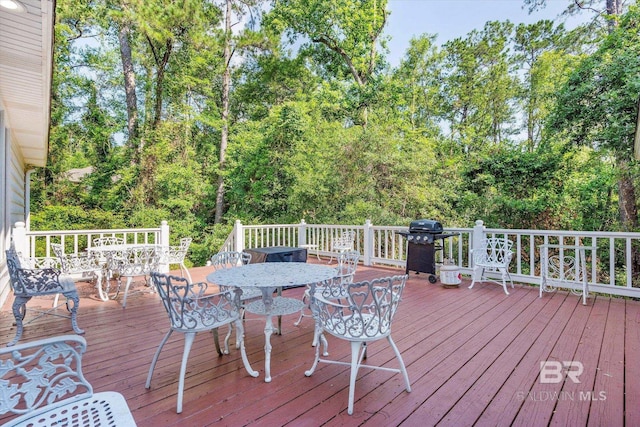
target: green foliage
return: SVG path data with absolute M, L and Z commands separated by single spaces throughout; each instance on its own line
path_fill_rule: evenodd
M 87 210 L 80 206 L 72 206 L 51 205 L 42 208 L 35 212 L 31 216 L 31 225 L 33 230 L 71 230 L 94 229 L 121 228 L 125 227 L 126 221 L 115 212 L 110 212 L 98 210 Z
M 262 2 L 233 2 L 234 11 L 245 17 L 231 41 L 234 55 L 230 64 L 223 62 L 222 3 L 191 0 L 174 3 L 136 0 L 131 2 L 58 0 L 49 165 L 32 175 L 32 229 L 155 227 L 167 219 L 175 244 L 181 236 L 194 237 L 188 262 L 200 266 L 223 245 L 236 219 L 249 223 L 364 223 L 399 225 L 421 217 L 440 219 L 446 226 L 468 227 L 480 218 L 489 226 L 520 228 L 617 229 L 619 159 L 630 160 L 640 81 L 638 10 L 632 9 L 591 55 L 580 31 L 568 32 L 548 21 L 515 27 L 509 22 L 492 22 L 438 48 L 433 35 L 416 35 L 397 68 L 385 63 L 386 1 L 277 1 L 267 14 L 248 14 L 248 7 Z M 137 98 L 138 136 L 129 138 L 118 34 L 123 24 L 128 24 Z M 222 74 L 228 65 L 232 72 L 229 118 L 222 121 Z M 225 179 L 224 223 L 213 225 L 218 177 Z M 69 169 L 92 166 L 93 172 L 78 183 L 67 179 Z M 225 167 L 220 169 L 219 156 L 224 124 L 229 130 Z M 627 172 L 638 183 L 637 165 L 632 161 Z
M 558 98 L 557 107 L 550 119 L 549 126 L 551 131 L 565 135 L 574 143 L 606 148 L 621 159 L 631 159 L 633 152 L 633 142 L 640 89 L 640 13 L 634 6 L 627 14 L 623 16 L 619 25 L 603 42 L 598 51 L 583 60 L 572 74 Z

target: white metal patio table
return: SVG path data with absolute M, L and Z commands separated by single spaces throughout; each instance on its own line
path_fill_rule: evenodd
M 103 264 L 105 271 L 103 279 L 98 285 L 99 297 L 104 301 L 108 301 L 116 298 L 119 293 L 120 288 L 119 283 L 116 289 L 115 295 L 110 295 L 111 291 L 110 281 L 117 271 L 111 271 L 108 261 L 110 256 L 124 256 L 128 250 L 132 250 L 136 248 L 146 248 L 158 250 L 158 256 L 162 254 L 166 247 L 153 243 L 126 243 L 122 244 L 110 244 L 88 247 L 87 252 L 93 257 L 97 259 Z
M 271 348 L 270 338 L 274 331 L 272 316 L 280 314 L 292 314 L 301 309 L 301 299 L 278 297 L 278 307 L 273 306 L 274 301 L 273 294 L 279 287 L 302 286 L 327 280 L 332 278 L 337 274 L 336 269 L 326 266 L 295 262 L 271 262 L 245 265 L 239 268 L 223 269 L 215 271 L 207 275 L 207 281 L 215 285 L 238 287 L 257 287 L 262 291 L 262 300 L 256 301 L 264 304 L 264 312 L 254 311 L 254 313 L 266 315 L 265 334 L 265 382 L 271 382 L 270 368 Z M 251 375 L 255 377 L 259 374 L 255 371 Z

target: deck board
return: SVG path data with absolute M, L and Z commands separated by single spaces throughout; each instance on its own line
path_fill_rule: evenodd
M 482 283 L 469 290 L 467 279 L 459 288 L 447 289 L 428 282 L 427 275 L 411 274 L 394 324 L 393 339 L 403 355 L 413 390 L 407 394 L 401 377 L 388 372 L 361 369 L 356 384 L 354 415 L 347 415 L 349 367 L 320 364 L 311 377 L 304 377 L 314 358 L 312 318 L 304 318 L 299 326 L 292 325 L 298 316 L 284 316 L 282 336 L 272 336 L 272 383 L 264 383 L 264 319 L 248 314 L 245 323 L 245 344 L 252 367 L 260 372 L 259 378 L 251 378 L 243 368 L 239 352 L 232 344 L 230 355 L 217 356 L 211 333 L 198 334 L 190 354 L 185 383 L 183 414 L 175 414 L 178 373 L 183 349 L 183 336 L 175 332 L 166 345 L 158 362 L 149 391 L 144 387 L 151 358 L 168 327 L 168 319 L 157 297 L 141 282 L 137 282 L 124 310 L 118 301 L 101 302 L 91 284 L 81 284 L 79 323 L 84 330 L 89 347 L 83 359 L 84 372 L 96 391 L 114 390 L 124 394 L 139 426 L 230 425 L 274 426 L 437 425 L 447 426 L 488 425 L 640 425 L 640 365 L 637 361 L 640 350 L 640 301 L 596 295 L 584 307 L 577 296 L 561 291 L 539 298 L 537 288 L 518 284 L 508 297 L 496 284 Z M 540 361 L 580 361 L 585 366 L 578 385 L 569 380 L 556 384 L 542 384 L 539 379 Z M 71 333 L 69 319 L 46 317 L 26 325 L 22 341 Z M 397 362 L 385 340 L 368 347 L 368 363 L 397 367 Z M 9 301 L 0 312 L 0 343 L 8 342 L 15 334 Z M 355 278 L 359 280 L 404 273 L 399 269 L 360 266 Z M 330 357 L 349 361 L 350 345 L 328 337 Z M 580 399 L 580 392 L 605 393 L 606 400 Z M 208 268 L 202 267 L 191 270 L 194 280 L 203 280 Z M 301 298 L 304 288 L 285 290 L 287 296 Z M 39 298 L 28 304 L 46 307 L 51 299 Z M 556 392 L 555 398 L 541 398 Z M 219 331 L 222 339 L 227 329 Z
M 640 387 L 636 386 L 640 377 L 640 363 L 637 363 L 637 358 L 640 353 L 640 305 L 628 301 L 625 305 L 625 380 L 624 384 L 625 394 L 625 425 L 630 426 L 636 426 L 640 425 L 640 411 L 638 408 L 640 400 Z
M 477 373 L 473 372 L 467 374 L 469 381 L 473 381 L 473 384 L 451 408 L 440 424 L 445 425 L 459 425 L 481 418 L 486 408 L 496 397 L 501 388 L 517 368 L 519 363 L 531 347 L 531 337 L 538 336 L 548 324 L 548 318 L 556 312 L 563 299 L 557 295 L 553 297 L 545 299 L 541 308 L 531 304 L 524 313 L 503 331 L 509 334 L 494 342 L 491 347 L 487 347 L 482 356 L 490 366 L 482 367 L 483 371 Z M 504 348 L 494 361 L 491 360 L 492 352 L 497 351 Z
M 574 356 L 572 360 L 580 361 L 585 367 L 585 371 L 579 376 L 580 384 L 575 383 L 571 380 L 565 381 L 562 388 L 562 399 L 558 400 L 552 421 L 554 425 L 586 425 L 589 417 L 590 400 L 580 399 L 580 391 L 587 390 L 594 390 L 596 371 L 593 367 L 598 366 L 598 360 L 604 334 L 610 304 L 608 299 L 596 298 Z
M 614 299 L 610 302 L 601 349 L 597 366 L 596 380 L 593 390 L 594 396 L 590 406 L 588 425 L 598 426 L 605 425 L 622 425 L 624 421 L 624 386 L 616 386 L 616 384 L 624 384 L 624 329 L 619 326 L 625 324 L 625 299 Z M 597 395 L 601 391 L 606 391 L 606 399 L 602 399 Z
M 573 361 L 576 350 L 592 306 L 581 306 L 576 302 L 565 311 L 561 311 L 556 314 L 552 327 L 564 328 L 548 355 L 536 363 L 539 369 L 541 361 L 551 361 L 556 362 Z M 514 425 L 529 425 L 532 419 L 540 421 L 546 425 L 551 418 L 558 399 L 553 397 L 560 394 L 562 390 L 562 383 L 544 383 L 536 380 L 523 404 L 514 421 Z

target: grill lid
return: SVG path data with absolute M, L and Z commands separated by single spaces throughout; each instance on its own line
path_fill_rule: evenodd
M 409 232 L 412 233 L 416 232 L 421 233 L 419 232 L 426 233 L 441 233 L 443 230 L 441 223 L 437 221 L 428 219 L 419 219 L 413 221 L 410 223 Z

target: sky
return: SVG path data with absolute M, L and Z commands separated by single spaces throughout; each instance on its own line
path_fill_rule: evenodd
M 388 18 L 386 33 L 392 37 L 388 45 L 390 51 L 388 59 L 392 66 L 396 66 L 405 53 L 411 38 L 423 34 L 437 34 L 436 44 L 440 44 L 458 37 L 464 37 L 474 29 L 481 30 L 487 21 L 501 21 L 508 20 L 515 24 L 536 22 L 543 19 L 555 20 L 564 11 L 570 0 L 547 0 L 547 5 L 545 9 L 529 14 L 527 8 L 523 9 L 524 0 L 388 0 L 388 9 L 392 12 Z M 565 23 L 563 16 L 556 22 L 564 22 L 566 27 L 570 29 L 582 20 L 593 17 L 589 12 L 583 12 L 583 18 L 572 18 Z

